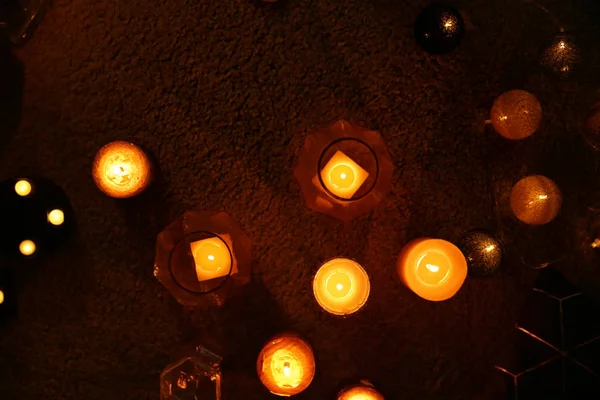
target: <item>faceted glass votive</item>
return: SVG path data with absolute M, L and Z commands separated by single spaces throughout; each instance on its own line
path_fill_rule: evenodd
M 154 274 L 157 278 L 171 293 L 180 304 L 193 306 L 200 305 L 221 305 L 250 280 L 251 242 L 247 236 L 228 214 L 221 212 L 194 211 L 186 212 L 158 235 Z
M 208 400 L 221 400 L 221 384 L 222 376 L 219 365 L 222 360 L 222 357 L 203 347 L 197 346 L 193 353 L 167 366 L 160 375 L 160 400 L 195 400 L 199 399 Z
M 389 191 L 394 167 L 386 146 L 380 134 L 342 120 L 313 133 L 307 137 L 300 153 L 294 173 L 302 191 L 307 206 L 316 211 L 330 215 L 341 220 L 346 221 L 369 212 L 376 206 Z

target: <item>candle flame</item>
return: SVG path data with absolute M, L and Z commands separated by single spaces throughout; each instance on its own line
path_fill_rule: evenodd
M 596 238 L 592 243 L 591 246 L 592 248 L 596 248 L 600 247 L 600 239 Z
M 434 273 L 439 271 L 439 267 L 435 265 L 430 264 L 426 264 L 426 267 L 429 271 L 434 272 Z
M 537 197 L 541 200 L 544 200 L 548 198 L 548 195 L 540 195 Z
M 339 282 L 336 286 L 337 290 L 341 290 L 340 291 L 343 289 L 343 285 L 340 283 Z
M 208 259 L 212 261 L 214 261 L 215 258 L 214 255 L 208 255 Z
M 284 363 L 283 371 L 286 376 L 291 376 L 291 369 L 289 361 Z
M 564 47 L 566 46 L 564 41 L 562 41 L 559 43 L 559 47 L 562 49 L 566 48 Z

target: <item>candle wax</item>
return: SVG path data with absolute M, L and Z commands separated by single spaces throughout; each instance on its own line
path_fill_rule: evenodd
M 343 199 L 351 199 L 368 178 L 369 173 L 365 170 L 353 160 L 341 151 L 337 151 L 332 157 L 321 171 L 321 177 L 324 185 L 334 195 Z
M 455 295 L 463 284 L 467 274 L 467 262 L 461 251 L 453 244 L 444 240 L 436 239 L 423 238 L 413 240 L 405 245 L 400 252 L 397 263 L 397 271 L 404 284 L 419 296 L 429 301 L 440 301 L 448 299 Z
M 221 277 L 226 276 L 230 273 L 231 265 L 232 261 L 230 252 L 226 244 L 219 237 L 212 237 L 210 238 L 201 240 L 190 243 L 191 252 L 194 260 L 196 270 L 196 274 L 199 281 L 204 281 Z
M 370 284 L 368 276 L 364 269 L 357 263 L 351 260 L 343 258 L 338 258 L 329 261 L 322 265 L 315 276 L 313 283 L 313 292 L 316 299 L 320 306 L 330 313 L 338 315 L 346 315 L 358 311 L 365 303 L 368 298 L 370 290 Z

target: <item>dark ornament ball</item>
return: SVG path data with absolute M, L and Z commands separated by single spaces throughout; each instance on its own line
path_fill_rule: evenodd
M 464 22 L 460 14 L 457 10 L 450 6 L 442 4 L 432 4 L 424 9 L 418 16 L 415 23 L 414 30 L 416 42 L 426 51 L 433 54 L 440 54 L 449 52 L 456 48 L 460 43 L 465 33 L 465 29 Z
M 572 77 L 577 74 L 581 68 L 583 63 L 583 51 L 576 38 L 573 34 L 563 32 L 559 32 L 552 37 L 548 42 L 543 45 L 540 51 L 539 60 L 541 67 L 549 74 L 560 79 L 567 79 Z
M 584 128 L 584 136 L 587 143 L 595 149 L 600 151 L 600 102 L 596 102 L 590 109 L 586 118 Z
M 3 239 L 0 243 L 0 249 L 5 256 L 14 257 L 34 258 L 59 248 L 67 241 L 74 227 L 72 210 L 66 195 L 57 185 L 47 179 L 20 178 L 7 180 L 0 183 L 0 214 L 2 218 Z
M 497 272 L 501 265 L 503 250 L 500 242 L 494 235 L 482 230 L 473 230 L 465 234 L 458 243 L 458 246 L 463 253 L 467 261 L 469 275 L 476 276 L 488 276 Z

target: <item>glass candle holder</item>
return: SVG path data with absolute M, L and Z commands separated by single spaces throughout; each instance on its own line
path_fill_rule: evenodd
M 228 214 L 221 212 L 194 211 L 185 213 L 158 235 L 154 273 L 157 278 L 182 305 L 221 305 L 241 287 L 249 282 L 251 269 L 251 243 L 249 238 Z
M 384 400 L 384 398 L 374 387 L 370 382 L 362 380 L 359 384 L 350 386 L 342 390 L 338 395 L 337 400 Z
M 360 215 L 367 213 L 377 206 L 389 191 L 394 167 L 386 146 L 380 134 L 342 120 L 315 132 L 307 137 L 300 153 L 294 174 L 299 183 L 307 206 L 315 211 L 327 214 L 344 221 L 350 220 Z
M 208 400 L 222 400 L 221 388 L 222 380 L 222 374 L 220 368 L 222 357 L 214 352 L 202 346 L 196 346 L 189 354 L 184 356 L 166 367 L 161 374 L 160 379 L 160 400 L 195 400 L 199 399 Z
M 61 188 L 48 179 L 27 177 L 12 179 L 0 183 L 0 214 L 4 217 L 3 221 L 6 234 L 0 244 L 3 253 L 13 257 L 20 257 L 31 258 L 57 249 L 63 246 L 71 235 L 74 229 L 74 223 L 72 210 L 68 198 Z
M 287 332 L 279 334 L 274 337 L 264 346 L 259 355 L 257 361 L 257 372 L 261 381 L 268 390 L 275 395 L 287 397 L 298 394 L 305 390 L 313 380 L 315 372 L 315 364 L 314 355 L 311 346 L 296 334 Z

